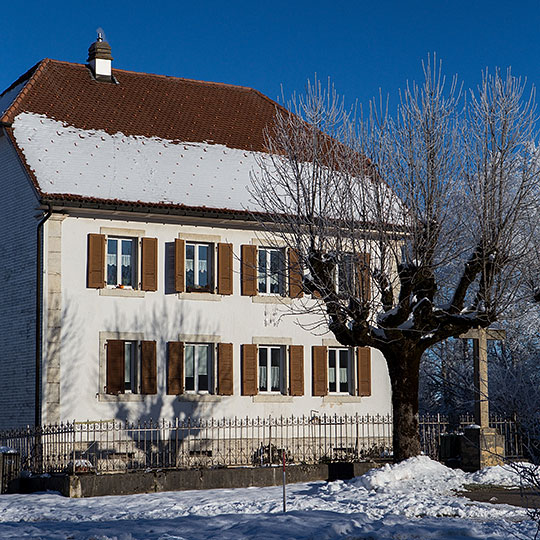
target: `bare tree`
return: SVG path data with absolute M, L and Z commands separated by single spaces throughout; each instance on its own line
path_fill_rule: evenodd
M 429 61 L 424 65 L 425 81 L 421 86 L 410 84 L 402 92 L 397 114 L 392 118 L 382 102 L 356 121 L 355 109 L 347 109 L 331 85 L 309 84 L 304 97 L 293 97 L 286 108 L 277 108 L 275 124 L 266 132 L 267 154 L 262 155 L 252 177 L 251 195 L 263 228 L 292 248 L 304 270 L 303 287 L 311 295 L 295 303 L 295 310 L 319 314 L 319 324 L 326 326 L 343 346 L 370 346 L 382 351 L 388 366 L 392 389 L 394 460 L 399 461 L 420 453 L 418 430 L 418 391 L 420 358 L 432 345 L 476 327 L 486 327 L 498 319 L 519 293 L 524 277 L 522 268 L 530 252 L 532 232 L 531 214 L 537 207 L 539 165 L 533 142 L 536 136 L 534 91 L 525 97 L 525 83 L 508 73 L 484 74 L 481 84 L 465 98 L 454 80 L 447 86 L 440 67 Z

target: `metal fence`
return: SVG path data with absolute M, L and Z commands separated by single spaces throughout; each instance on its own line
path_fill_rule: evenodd
M 186 468 L 266 465 L 279 462 L 284 451 L 288 463 L 318 463 L 336 461 L 359 461 L 371 458 L 390 457 L 392 449 L 392 419 L 390 415 L 315 415 L 284 417 L 211 419 L 203 420 L 184 419 L 130 422 L 110 420 L 64 423 L 31 428 L 0 432 L 0 445 L 11 447 L 20 452 L 22 468 L 36 473 L 85 471 L 112 472 L 153 468 Z M 440 414 L 420 417 L 420 435 L 423 452 L 437 460 L 441 436 L 449 430 L 449 420 Z M 497 427 L 505 435 L 507 457 L 515 458 L 523 455 L 523 443 L 513 422 L 499 417 L 492 417 L 492 427 Z M 463 427 L 472 422 L 472 418 L 463 417 L 458 424 Z

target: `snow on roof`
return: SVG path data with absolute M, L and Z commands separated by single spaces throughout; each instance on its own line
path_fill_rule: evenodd
M 255 166 L 256 153 L 215 144 L 201 143 L 190 143 L 140 136 L 129 136 L 122 133 L 110 134 L 101 130 L 85 130 L 33 113 L 20 113 L 13 122 L 13 132 L 16 142 L 23 154 L 29 167 L 33 170 L 41 191 L 48 194 L 67 194 L 104 199 L 116 199 L 135 202 L 177 204 L 200 207 L 225 208 L 242 211 L 250 206 L 248 190 L 250 170 Z

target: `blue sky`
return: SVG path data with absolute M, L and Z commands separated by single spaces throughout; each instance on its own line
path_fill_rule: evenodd
M 305 89 L 305 81 L 316 73 L 322 80 L 330 76 L 347 100 L 365 104 L 381 89 L 393 98 L 406 81 L 421 78 L 421 60 L 434 51 L 442 59 L 447 75 L 458 74 L 467 86 L 476 86 L 485 67 L 512 67 L 515 74 L 526 77 L 536 86 L 540 85 L 540 0 L 513 1 L 453 0 L 295 1 L 256 2 L 207 0 L 203 2 L 159 1 L 105 2 L 101 0 L 63 2 L 29 0 L 23 3 L 5 2 L 2 8 L 2 44 L 0 48 L 0 92 L 35 63 L 45 57 L 84 63 L 89 45 L 95 40 L 96 28 L 103 27 L 112 49 L 115 67 L 124 69 L 251 86 L 275 99 L 279 97 L 283 84 L 285 95 Z

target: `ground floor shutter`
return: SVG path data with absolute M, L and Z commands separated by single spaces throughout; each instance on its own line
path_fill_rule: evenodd
M 167 394 L 172 395 L 178 395 L 184 392 L 184 342 L 168 342 L 167 347 L 168 364 L 167 367 Z
M 107 394 L 118 394 L 124 392 L 124 376 L 125 372 L 124 361 L 124 341 L 118 340 L 107 340 L 106 345 L 106 388 L 105 390 Z
M 304 395 L 304 348 L 300 345 L 293 345 L 289 347 L 289 371 L 290 391 L 290 395 L 295 396 L 300 396 Z
M 371 396 L 371 349 L 368 347 L 357 347 L 357 360 L 358 382 L 358 396 Z
M 242 395 L 257 395 L 257 345 L 245 344 L 242 347 Z
M 87 273 L 87 288 L 104 288 L 106 284 L 105 283 L 105 235 L 99 234 L 88 234 Z
M 142 240 L 141 259 L 142 257 L 141 272 L 141 288 L 145 291 L 157 291 L 158 272 L 157 268 L 158 250 L 158 245 L 157 238 L 148 238 L 144 237 Z
M 141 394 L 157 394 L 157 377 L 156 354 L 156 341 L 141 341 Z
M 247 296 L 253 296 L 257 295 L 257 247 L 252 245 L 241 245 L 241 294 Z
M 218 365 L 217 370 L 218 378 L 217 393 L 220 395 L 233 395 L 233 344 L 229 343 L 218 343 Z
M 328 351 L 326 346 L 313 346 L 312 351 L 312 362 L 313 396 L 322 396 L 326 395 L 328 391 L 327 372 L 327 359 Z

